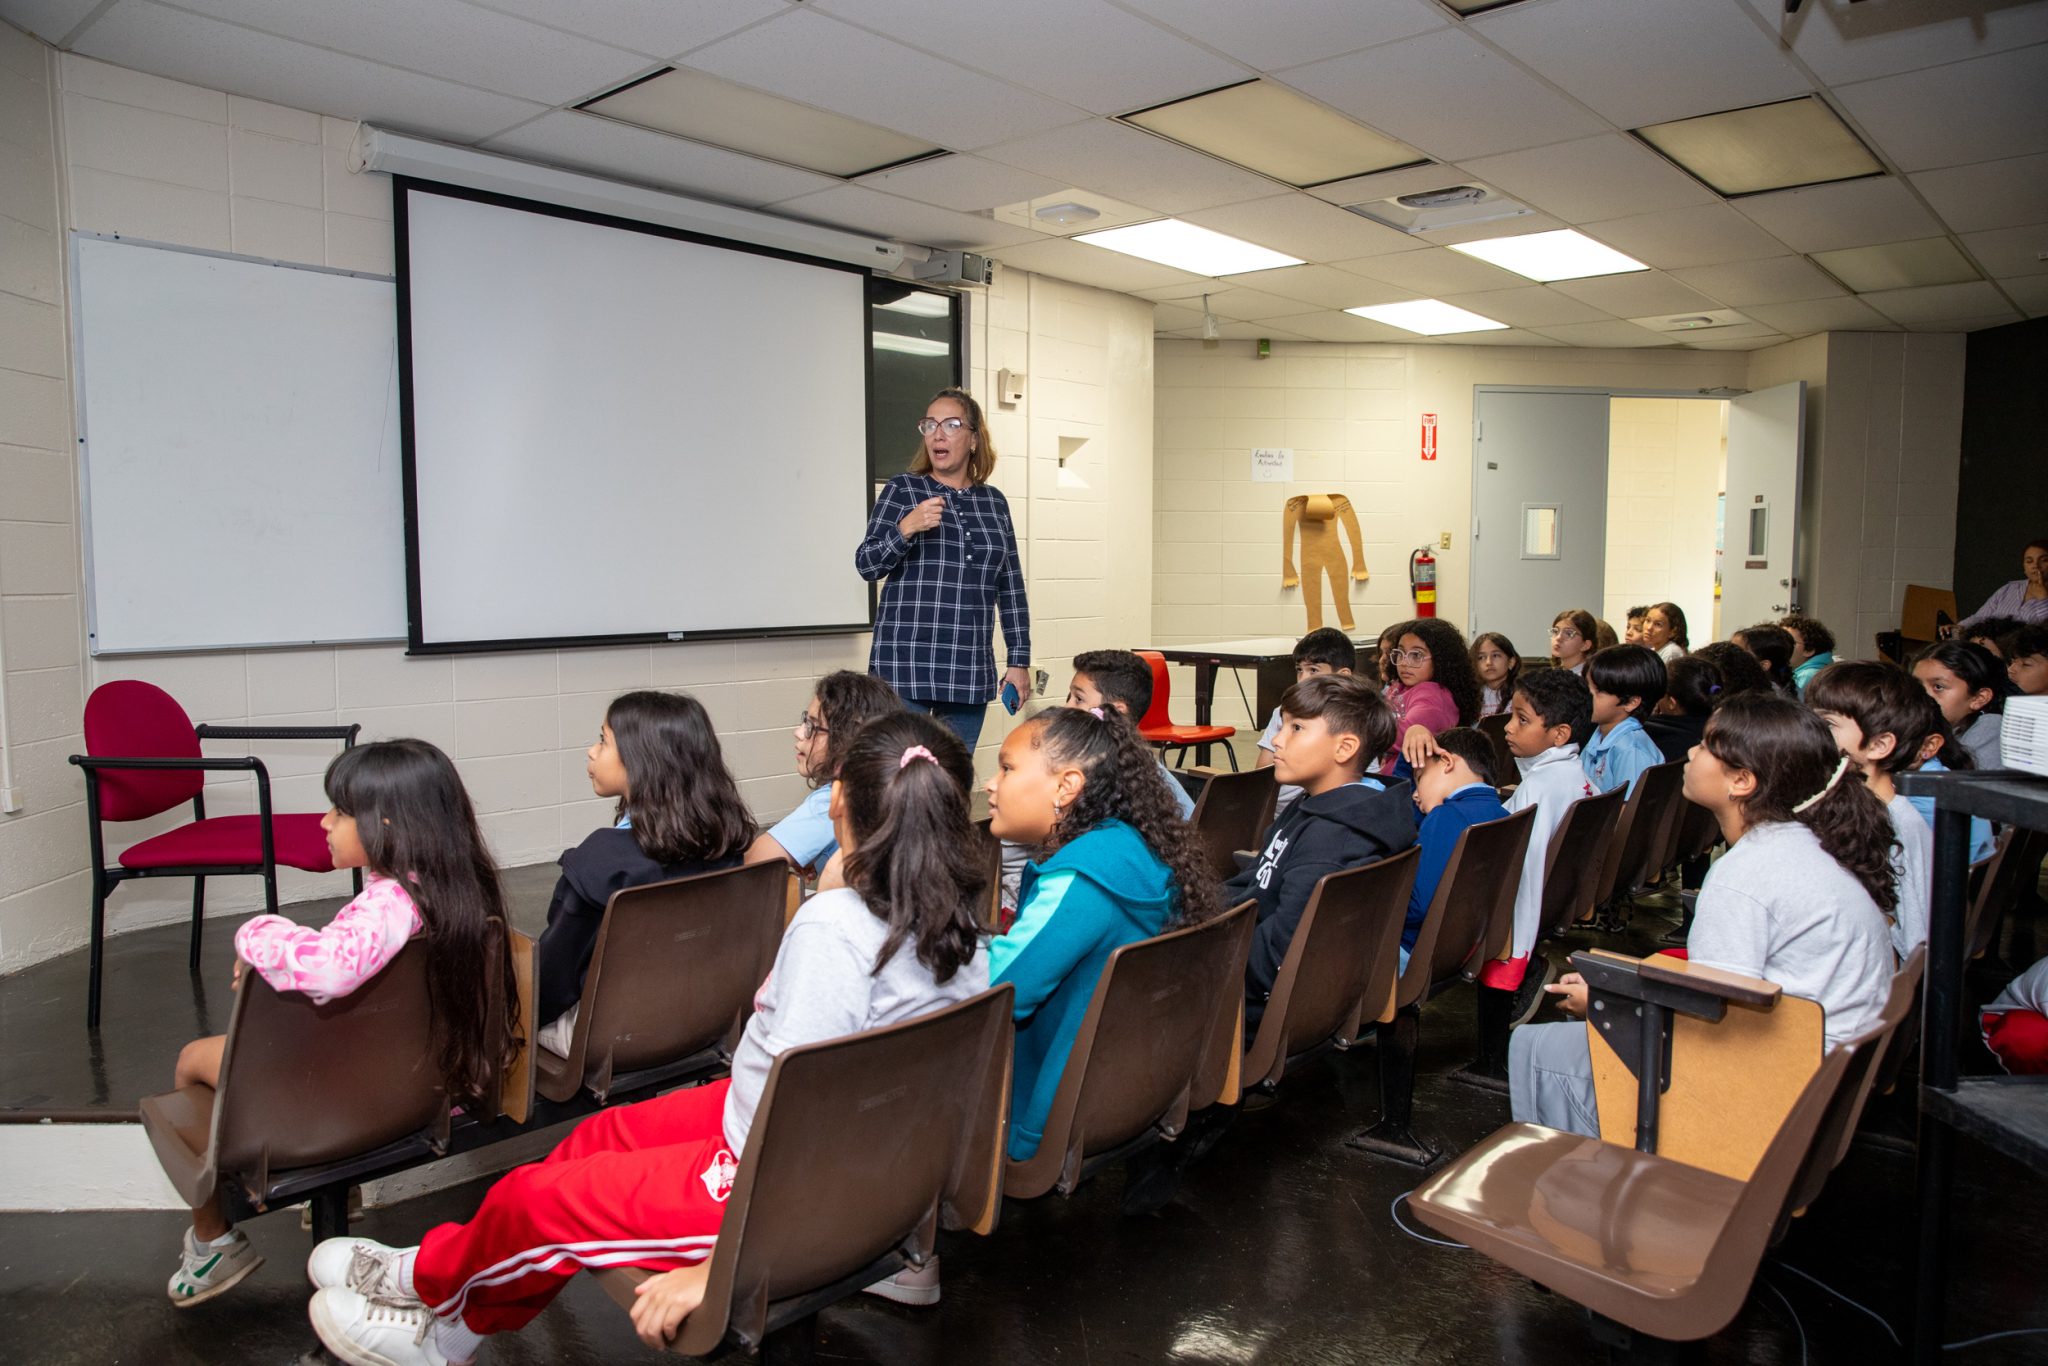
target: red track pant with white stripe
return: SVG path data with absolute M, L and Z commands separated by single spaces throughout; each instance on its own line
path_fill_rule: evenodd
M 491 1188 L 471 1221 L 441 1225 L 425 1234 L 413 1267 L 414 1289 L 442 1317 L 456 1316 L 480 1335 L 518 1330 L 540 1312 L 579 1269 L 629 1265 L 664 1271 L 705 1260 L 714 1245 L 738 1163 L 723 1138 L 722 1119 L 728 1082 L 719 1082 L 600 1112 L 580 1124 L 546 1159 L 511 1170 Z

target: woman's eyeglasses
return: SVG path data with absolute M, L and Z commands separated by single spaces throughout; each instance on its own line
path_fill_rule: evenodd
M 916 428 L 920 434 L 928 437 L 941 430 L 945 431 L 948 435 L 956 435 L 963 430 L 971 430 L 970 424 L 958 417 L 939 420 L 927 417 L 918 421 Z
M 815 719 L 807 712 L 800 717 L 795 728 L 797 739 L 808 740 L 818 735 L 829 734 L 829 728 L 823 721 Z

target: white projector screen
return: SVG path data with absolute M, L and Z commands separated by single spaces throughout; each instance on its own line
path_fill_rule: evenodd
M 871 626 L 869 589 L 851 563 L 866 520 L 867 349 L 863 271 L 504 198 L 400 179 L 396 185 L 407 476 L 410 645 L 418 653 L 602 641 L 862 630 Z

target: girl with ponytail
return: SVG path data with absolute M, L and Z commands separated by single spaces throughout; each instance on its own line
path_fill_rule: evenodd
M 1817 1001 L 1824 1009 L 1824 1047 L 1831 1048 L 1878 1024 L 1895 966 L 1887 918 L 1895 907 L 1891 821 L 1819 715 L 1789 700 L 1755 692 L 1731 697 L 1715 711 L 1684 772 L 1684 796 L 1714 812 L 1730 848 L 1711 868 L 1699 897 L 1687 947 L 1694 962 L 1778 983 L 1787 994 Z M 1523 1026 L 1510 1039 L 1510 1080 L 1513 1118 L 1589 1135 L 1600 1133 L 1585 1026 L 1571 1022 Z M 1568 1013 L 1584 1016 L 1586 987 L 1575 973 L 1551 987 Z
M 577 1127 L 544 1161 L 514 1169 L 492 1187 L 471 1221 L 432 1228 L 418 1248 L 392 1249 L 357 1238 L 330 1239 L 315 1250 L 307 1272 L 317 1288 L 309 1314 L 324 1343 L 345 1361 L 388 1360 L 439 1366 L 473 1360 L 485 1336 L 524 1327 L 583 1266 L 639 1266 L 661 1273 L 641 1283 L 630 1315 L 641 1340 L 658 1349 L 703 1299 L 710 1255 L 773 1058 L 786 1049 L 902 1022 L 986 990 L 988 956 L 980 951 L 973 909 L 985 901 L 988 880 L 969 818 L 970 755 L 955 733 L 926 714 L 898 713 L 872 721 L 853 739 L 840 765 L 829 806 L 844 869 L 801 908 L 787 929 L 732 1060 L 730 1079 L 599 1112 Z

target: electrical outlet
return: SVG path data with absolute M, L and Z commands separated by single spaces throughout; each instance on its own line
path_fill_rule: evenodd
M 1440 541 L 1439 548 L 1445 550 L 1451 549 L 1452 543 L 1452 533 L 1449 531 L 1440 532 Z

